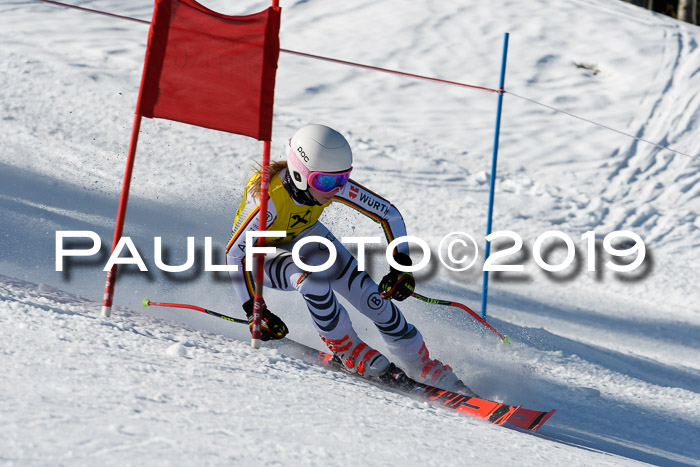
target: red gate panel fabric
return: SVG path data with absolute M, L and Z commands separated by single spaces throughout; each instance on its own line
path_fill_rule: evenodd
M 137 112 L 144 117 L 157 117 L 248 136 L 264 141 L 271 140 L 275 79 L 280 47 L 279 40 L 280 10 L 277 6 L 249 16 L 226 16 L 213 11 L 192 0 L 157 0 L 151 25 L 141 86 L 141 98 Z

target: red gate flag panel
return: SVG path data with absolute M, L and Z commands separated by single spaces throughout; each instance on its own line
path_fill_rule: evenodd
M 275 79 L 280 47 L 279 41 L 280 11 L 279 7 L 271 7 L 261 12 L 246 16 L 227 16 L 213 11 L 192 0 L 156 0 L 149 36 L 138 113 L 145 117 L 157 117 L 248 136 L 264 141 L 271 140 Z

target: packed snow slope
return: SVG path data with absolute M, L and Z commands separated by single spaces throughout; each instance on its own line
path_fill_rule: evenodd
M 2 460 L 11 464 L 170 465 L 438 465 L 504 462 L 517 465 L 524 459 L 555 465 L 570 459 L 581 465 L 635 464 L 624 458 L 518 433 L 371 386 L 343 374 L 333 374 L 288 355 L 284 348 L 253 350 L 248 343 L 194 330 L 177 324 L 145 318 L 125 308 L 106 321 L 93 312 L 96 303 L 49 287 L 0 276 L 0 305 L 3 336 L 2 448 Z
M 247 329 L 196 312 L 141 308 L 142 299 L 192 303 L 239 317 L 243 314 L 226 274 L 203 271 L 204 237 L 212 237 L 219 264 L 248 172 L 262 152 L 259 141 L 162 120 L 143 121 L 124 235 L 132 237 L 150 270 L 122 267 L 112 319 L 100 318 L 99 307 L 148 30 L 146 25 L 30 1 L 0 3 L 0 338 L 1 460 L 13 464 L 239 464 L 384 465 L 493 464 L 604 465 L 643 462 L 665 465 L 700 465 L 700 307 L 699 303 L 700 221 L 700 29 L 615 0 L 336 2 L 283 1 L 282 48 L 496 88 L 504 33 L 511 33 L 496 186 L 494 230 L 511 230 L 523 238 L 524 248 L 504 261 L 524 265 L 524 272 L 491 274 L 488 320 L 513 340 L 504 347 L 460 311 L 407 300 L 400 307 L 422 331 L 433 355 L 448 363 L 482 396 L 535 409 L 558 409 L 538 437 L 488 425 L 310 366 L 282 348 L 249 349 Z M 282 158 L 284 145 L 295 129 L 309 122 L 325 123 L 346 134 L 355 152 L 354 178 L 392 201 L 401 211 L 410 233 L 426 240 L 434 251 L 431 267 L 417 274 L 418 292 L 480 308 L 481 260 L 469 271 L 453 274 L 435 259 L 441 238 L 458 230 L 476 237 L 482 258 L 497 95 L 282 54 L 278 65 L 272 157 Z M 642 237 L 647 258 L 637 271 L 618 274 L 605 265 L 612 258 L 602 250 L 605 236 L 620 229 Z M 562 272 L 545 273 L 534 260 L 535 240 L 549 229 L 566 233 L 576 245 L 575 262 Z M 290 338 L 321 348 L 300 297 L 268 292 L 266 302 L 291 328 Z M 102 251 L 94 257 L 66 259 L 64 272 L 55 271 L 56 231 L 94 230 L 102 239 Z M 322 219 L 339 236 L 380 236 L 379 226 L 344 207 L 333 206 Z M 162 236 L 167 264 L 184 263 L 187 236 L 197 239 L 197 265 L 185 273 L 165 273 L 154 267 L 153 238 Z M 153 7 L 150 1 L 91 0 L 74 4 L 149 21 Z M 268 2 L 210 0 L 205 5 L 227 14 L 247 14 L 266 8 Z M 351 310 L 357 330 L 370 344 L 385 350 L 370 322 Z M 369 271 L 376 280 L 388 270 L 380 248 L 371 257 Z M 549 248 L 548 263 L 562 262 L 564 250 Z M 612 131 L 556 111 L 552 107 L 617 130 Z M 595 253 L 582 234 L 595 231 Z M 589 272 L 589 252 L 596 261 Z

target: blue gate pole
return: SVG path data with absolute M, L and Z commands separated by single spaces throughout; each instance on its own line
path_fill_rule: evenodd
M 495 127 L 495 132 L 490 181 L 489 202 L 486 237 L 492 232 L 492 223 L 494 200 L 497 160 L 499 141 L 504 86 L 509 33 L 505 33 L 504 37 L 501 67 L 497 108 L 497 113 Z M 489 273 L 485 270 L 483 276 L 483 282 L 481 312 L 482 319 L 486 317 L 487 304 L 488 282 Z M 490 243 L 487 239 L 485 247 L 485 260 L 490 256 Z

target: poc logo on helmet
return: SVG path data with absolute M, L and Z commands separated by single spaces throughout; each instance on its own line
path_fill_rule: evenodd
M 308 163 L 309 162 L 309 158 L 301 146 L 300 145 L 297 149 L 298 154 L 299 152 L 299 157 L 301 157 L 304 161 Z

